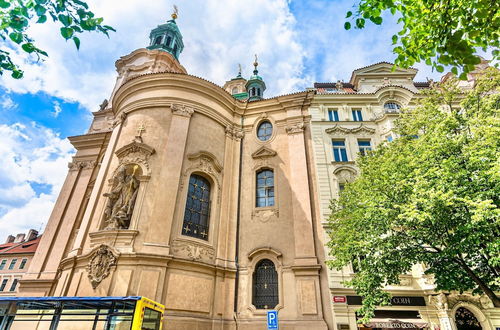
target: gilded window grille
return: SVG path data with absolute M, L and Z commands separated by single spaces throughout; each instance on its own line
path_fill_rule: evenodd
M 208 241 L 210 209 L 210 183 L 204 178 L 202 176 L 193 174 L 190 178 L 189 183 L 188 192 L 182 229 L 182 234 L 188 236 L 199 238 Z
M 271 309 L 275 308 L 279 301 L 278 296 L 278 278 L 274 263 L 266 258 L 257 263 L 253 276 L 253 291 L 252 295 L 253 299 L 252 301 L 254 306 L 258 309 Z

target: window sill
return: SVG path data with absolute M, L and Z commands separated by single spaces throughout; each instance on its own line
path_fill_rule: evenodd
M 335 165 L 342 165 L 346 164 L 345 165 L 349 164 L 350 165 L 354 165 L 355 163 L 355 161 L 339 161 L 339 162 L 334 160 L 330 162 Z

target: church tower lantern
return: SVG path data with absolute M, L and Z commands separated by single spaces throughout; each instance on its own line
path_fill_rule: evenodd
M 174 6 L 174 13 L 171 15 L 172 19 L 168 21 L 164 24 L 162 24 L 153 29 L 150 34 L 150 44 L 147 48 L 151 50 L 155 50 L 156 49 L 165 51 L 171 54 L 178 60 L 179 56 L 182 51 L 184 47 L 182 36 L 178 27 L 175 20 L 177 19 L 178 15 L 178 10 L 176 6 Z
M 254 68 L 253 74 L 246 83 L 246 85 L 245 85 L 248 95 L 248 101 L 262 100 L 263 98 L 263 93 L 266 88 L 266 86 L 262 78 L 258 74 L 258 62 L 257 55 L 255 55 Z

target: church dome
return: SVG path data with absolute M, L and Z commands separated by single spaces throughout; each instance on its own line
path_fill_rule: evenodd
M 178 60 L 180 54 L 183 50 L 184 46 L 181 33 L 176 23 L 177 13 L 172 14 L 172 19 L 168 21 L 164 24 L 159 25 L 151 31 L 150 36 L 150 44 L 147 48 L 151 50 L 155 50 L 156 49 L 165 51 L 171 54 Z

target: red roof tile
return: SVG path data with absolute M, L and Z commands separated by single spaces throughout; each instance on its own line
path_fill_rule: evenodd
M 30 241 L 26 241 L 21 243 L 9 243 L 1 245 L 0 246 L 0 255 L 15 254 L 26 254 L 35 253 L 41 238 L 41 236 L 38 236 L 38 237 Z M 2 247 L 4 247 L 7 246 L 6 248 L 2 249 Z

